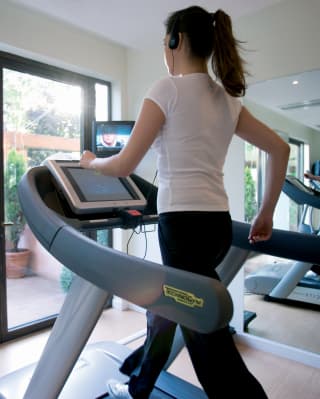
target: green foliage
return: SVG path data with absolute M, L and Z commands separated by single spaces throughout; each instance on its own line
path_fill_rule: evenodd
M 40 149 L 28 148 L 27 151 L 28 165 L 30 168 L 41 165 L 48 157 L 53 155 L 57 153 L 57 151 L 56 150 L 46 149 Z M 68 151 L 59 151 L 59 154 L 70 154 L 70 152 Z
M 5 213 L 7 221 L 13 223 L 13 225 L 9 227 L 9 238 L 13 245 L 13 249 L 17 250 L 20 237 L 21 234 L 24 229 L 26 222 L 19 202 L 17 190 L 18 185 L 22 177 L 26 170 L 26 163 L 22 154 L 19 153 L 12 149 L 8 154 L 5 169 L 4 176 L 5 198 L 6 198 L 5 205 Z
M 25 116 L 24 107 L 24 103 L 23 99 L 25 99 L 30 89 L 29 83 L 30 79 L 29 75 L 16 72 L 16 71 L 5 70 L 3 75 L 4 83 L 3 87 L 4 109 L 4 122 L 5 130 L 20 130 L 20 126 L 25 126 L 26 121 Z
M 32 133 L 46 135 L 55 136 L 59 136 L 67 138 L 78 138 L 80 132 L 79 119 L 78 115 L 71 115 L 66 112 L 58 112 L 54 110 L 48 112 L 45 105 L 42 107 L 39 105 L 37 109 L 32 109 L 27 111 L 25 116 L 27 120 L 28 126 L 28 131 Z
M 102 245 L 107 246 L 109 245 L 109 231 L 107 230 L 98 230 L 97 233 L 97 242 Z
M 69 290 L 74 277 L 74 273 L 69 269 L 67 267 L 63 266 L 61 271 L 60 278 L 60 285 L 64 293 L 67 293 Z
M 249 167 L 247 165 L 245 168 L 245 221 L 247 222 L 251 222 L 256 214 L 257 210 L 256 193 L 255 183 L 252 177 L 251 171 Z
M 30 133 L 68 138 L 80 138 L 80 104 L 71 107 L 73 101 L 78 100 L 81 96 L 81 91 L 77 87 L 28 74 L 10 70 L 5 70 L 4 75 L 4 130 L 9 131 L 26 131 Z

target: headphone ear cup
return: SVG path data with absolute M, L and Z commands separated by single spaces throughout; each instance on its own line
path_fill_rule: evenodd
M 169 40 L 168 47 L 172 50 L 176 49 L 178 47 L 179 43 L 179 34 L 176 32 L 172 32 L 172 33 Z

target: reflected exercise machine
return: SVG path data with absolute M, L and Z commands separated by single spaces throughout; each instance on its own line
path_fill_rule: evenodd
M 320 310 L 320 275 L 312 270 L 319 262 L 311 262 L 311 263 L 300 261 L 294 262 L 290 261 L 288 262 L 276 262 L 264 266 L 255 272 L 249 274 L 245 279 L 245 286 L 248 292 L 260 295 L 265 295 L 265 299 L 271 301 L 297 305 Z M 303 210 L 299 226 L 299 232 L 306 234 L 310 234 L 319 237 L 319 223 L 315 224 L 313 216 L 314 211 L 320 209 L 320 192 L 305 185 L 298 179 L 292 176 L 287 176 L 283 188 L 283 192 L 291 199 L 298 204 L 303 206 Z M 304 249 L 307 253 L 311 249 L 306 245 Z M 289 256 L 288 259 L 293 259 Z
M 108 178 L 80 168 L 78 162 L 52 161 L 46 165 L 30 169 L 24 176 L 19 186 L 19 196 L 22 208 L 30 228 L 43 246 L 57 259 L 73 271 L 76 275 L 38 363 L 26 367 L 0 378 L 0 399 L 98 399 L 107 398 L 106 381 L 112 377 L 126 382 L 128 377 L 118 371 L 123 361 L 132 351 L 124 345 L 113 342 L 103 342 L 85 345 L 101 314 L 109 295 L 116 295 L 187 327 L 205 333 L 227 326 L 232 316 L 232 300 L 226 288 L 240 268 L 252 250 L 277 256 L 288 257 L 305 262 L 320 262 L 320 254 L 316 249 L 320 242 L 318 236 L 274 230 L 272 238 L 267 242 L 250 245 L 247 240 L 250 225 L 233 221 L 233 245 L 218 269 L 222 282 L 203 276 L 140 259 L 101 245 L 83 234 L 89 231 L 106 228 L 133 228 L 141 224 L 156 224 L 158 219 L 156 208 L 157 188 L 137 175 L 131 175 L 129 179 Z M 200 389 L 170 373 L 166 370 L 182 347 L 177 338 L 165 369 L 160 375 L 151 397 L 164 398 L 205 399 L 207 395 Z

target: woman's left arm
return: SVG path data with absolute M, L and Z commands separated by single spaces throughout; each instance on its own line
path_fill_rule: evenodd
M 84 151 L 80 160 L 80 166 L 85 168 L 94 169 L 105 175 L 116 176 L 118 177 L 130 175 L 135 169 L 153 143 L 158 133 L 165 121 L 165 115 L 159 106 L 153 101 L 149 99 L 145 99 L 143 102 L 142 107 L 127 144 L 118 154 L 105 158 L 98 158 L 90 151 Z
M 290 150 L 289 145 L 278 136 L 276 132 L 260 121 L 255 118 L 244 106 L 240 114 L 236 134 L 240 137 L 264 151 L 268 154 L 266 173 L 265 188 L 264 193 L 259 211 L 252 223 L 251 229 L 249 235 L 250 242 L 262 241 L 270 238 L 272 233 L 273 217 L 274 212 L 285 178 Z

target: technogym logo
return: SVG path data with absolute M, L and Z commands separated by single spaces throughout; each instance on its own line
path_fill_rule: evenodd
M 189 307 L 203 307 L 205 301 L 201 298 L 196 297 L 193 293 L 189 292 L 167 285 L 163 285 L 163 290 L 164 296 L 169 297 L 176 301 L 176 302 Z

